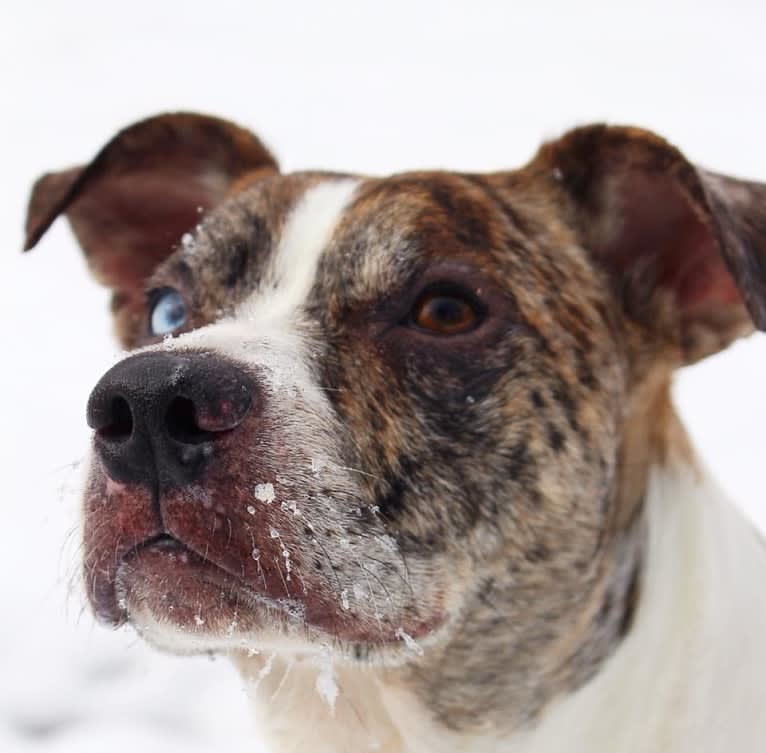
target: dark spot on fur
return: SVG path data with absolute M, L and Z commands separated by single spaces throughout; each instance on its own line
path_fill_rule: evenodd
M 506 218 L 512 227 L 524 234 L 529 234 L 528 224 L 515 209 L 511 204 L 495 187 L 488 183 L 485 177 L 480 175 L 463 175 L 462 177 L 481 190 L 494 205 Z
M 193 288 L 196 281 L 196 274 L 185 259 L 180 259 L 174 264 L 173 273 L 178 276 L 184 285 L 191 289 Z
M 242 241 L 238 241 L 233 247 L 229 249 L 228 267 L 224 281 L 224 285 L 228 288 L 232 288 L 245 277 L 249 260 L 250 250 L 247 244 Z
M 583 354 L 580 350 L 577 355 L 578 364 L 577 369 L 578 379 L 581 385 L 591 390 L 597 388 L 597 381 L 593 371 L 584 353 Z
M 484 207 L 478 202 L 474 201 L 449 184 L 431 181 L 428 187 L 432 198 L 444 212 L 451 225 L 457 239 L 463 244 L 473 249 L 484 249 L 492 246 L 488 231 L 488 224 Z
M 386 480 L 386 491 L 376 501 L 381 516 L 390 522 L 398 518 L 402 513 L 404 506 L 404 499 L 411 484 L 411 479 L 416 469 L 415 463 L 410 458 L 401 458 L 398 472 L 389 476 Z
M 409 532 L 401 533 L 397 538 L 400 550 L 404 554 L 414 554 L 418 555 L 431 554 L 444 550 L 447 544 L 444 532 L 441 528 L 422 536 Z
M 525 557 L 529 563 L 536 563 L 548 561 L 552 555 L 550 551 L 544 544 L 537 544 L 525 552 Z
M 495 585 L 495 577 L 488 577 L 481 582 L 478 593 L 478 597 L 481 602 L 490 609 L 497 613 L 498 611 L 497 606 L 492 599 L 492 595 Z
M 385 430 L 386 424 L 381 414 L 377 411 L 372 411 L 370 415 L 371 426 L 373 430 L 377 432 L 381 432 Z
M 576 432 L 580 431 L 579 424 L 577 418 L 577 405 L 569 389 L 565 384 L 561 382 L 551 389 L 551 396 L 563 409 L 568 422 L 572 430 Z
M 534 389 L 531 393 L 531 401 L 533 405 L 536 409 L 543 409 L 546 404 L 544 399 L 538 390 Z
M 491 368 L 484 369 L 480 374 L 468 382 L 463 390 L 462 399 L 469 402 L 480 400 L 486 397 L 491 393 L 497 382 L 502 376 L 508 373 L 508 367 L 504 365 L 503 367 Z
M 552 424 L 548 424 L 547 429 L 549 445 L 553 451 L 558 452 L 563 448 L 565 441 L 565 436 L 557 427 Z
M 530 455 L 526 441 L 521 441 L 512 448 L 508 459 L 507 470 L 511 478 L 528 477 L 529 470 L 535 468 L 535 463 Z

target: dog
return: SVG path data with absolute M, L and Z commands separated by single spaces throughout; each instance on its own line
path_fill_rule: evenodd
M 277 751 L 412 753 L 703 753 L 764 750 L 766 736 L 766 547 L 702 469 L 670 403 L 672 373 L 766 324 L 766 186 L 699 170 L 663 138 L 633 127 L 582 126 L 547 144 L 521 169 L 482 175 L 427 171 L 372 178 L 318 171 L 284 174 L 258 137 L 228 121 L 178 112 L 149 118 L 118 133 L 87 166 L 45 175 L 34 185 L 29 206 L 26 248 L 34 247 L 57 216 L 66 213 L 95 278 L 111 289 L 116 335 L 130 353 L 104 374 L 88 399 L 87 420 L 95 435 L 83 502 L 84 578 L 93 612 L 109 626 L 129 624 L 163 652 L 228 654 L 245 679 L 261 729 Z

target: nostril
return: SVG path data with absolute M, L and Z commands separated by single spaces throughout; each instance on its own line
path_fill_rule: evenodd
M 97 429 L 97 433 L 101 438 L 113 441 L 121 441 L 129 438 L 133 431 L 133 415 L 128 401 L 123 396 L 116 396 L 110 401 L 109 409 L 106 414 L 109 422 Z
M 165 423 L 169 436 L 173 439 L 184 444 L 200 444 L 210 441 L 213 437 L 212 433 L 203 429 L 198 426 L 195 404 L 192 400 L 180 396 L 173 399 L 168 406 L 165 417 Z

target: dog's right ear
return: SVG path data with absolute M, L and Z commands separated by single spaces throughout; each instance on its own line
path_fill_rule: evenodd
M 113 289 L 115 307 L 142 308 L 144 282 L 160 262 L 174 250 L 183 234 L 199 223 L 201 217 L 225 198 L 234 183 L 278 172 L 278 164 L 256 136 L 228 121 L 190 113 L 172 113 L 149 118 L 128 127 L 117 134 L 87 166 L 44 175 L 34 185 L 28 207 L 25 250 L 33 248 L 56 218 L 65 213 L 84 252 L 91 270 L 99 281 Z

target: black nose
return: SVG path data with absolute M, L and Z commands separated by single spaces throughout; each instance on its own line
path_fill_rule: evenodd
M 198 477 L 213 452 L 216 439 L 242 422 L 253 404 L 255 387 L 253 380 L 238 367 L 217 354 L 205 352 L 182 354 L 151 352 L 129 357 L 109 370 L 92 391 L 87 405 L 87 422 L 95 431 L 95 448 L 109 475 L 116 481 L 160 486 L 164 488 L 189 484 Z

